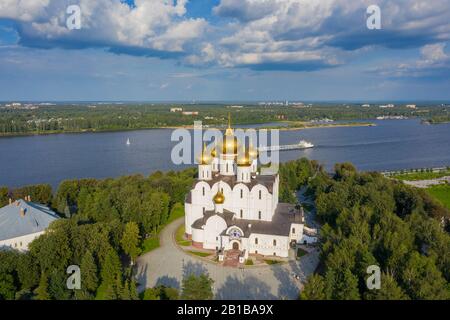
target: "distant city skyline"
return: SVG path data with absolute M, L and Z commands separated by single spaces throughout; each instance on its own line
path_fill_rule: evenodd
M 366 25 L 368 1 L 258 0 L 177 0 L 141 0 L 129 1 L 109 0 L 87 1 L 44 0 L 30 1 L 7 0 L 0 4 L 0 101 L 95 101 L 188 102 L 194 100 L 200 102 L 292 101 L 315 102 L 409 102 L 430 101 L 445 102 L 450 100 L 450 0 L 427 1 L 423 0 L 375 1 L 381 10 L 381 30 L 369 30 Z M 78 4 L 81 10 L 81 30 L 69 30 L 66 25 L 67 5 Z

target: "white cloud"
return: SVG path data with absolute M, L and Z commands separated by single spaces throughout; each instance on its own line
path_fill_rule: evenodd
M 372 0 L 349 1 L 345 0 L 222 0 L 213 11 L 218 16 L 235 19 L 229 25 L 231 32 L 217 41 L 215 50 L 222 53 L 216 59 L 226 65 L 277 64 L 302 64 L 309 61 L 318 62 L 317 67 L 334 66 L 347 57 L 349 51 L 377 45 L 394 48 L 415 47 L 450 39 L 450 0 L 437 0 L 432 2 L 424 0 L 399 0 L 395 1 L 381 0 L 375 2 L 381 7 L 382 21 L 382 31 L 374 31 L 366 29 L 366 8 L 373 4 Z M 201 61 L 202 55 L 190 59 Z
M 374 1 L 381 8 L 382 20 L 382 30 L 375 31 L 366 29 L 366 10 L 368 6 L 374 4 L 373 0 L 223 0 L 212 10 L 220 22 L 213 27 L 203 18 L 192 18 L 188 16 L 187 7 L 188 0 L 136 0 L 132 8 L 119 0 L 0 0 L 0 17 L 12 19 L 18 22 L 21 44 L 30 46 L 99 47 L 110 47 L 113 52 L 175 57 L 190 65 L 203 66 L 217 65 L 223 67 L 248 67 L 258 69 L 271 69 L 313 70 L 336 66 L 351 60 L 357 50 L 377 46 L 392 48 L 424 47 L 424 57 L 428 54 L 445 54 L 434 48 L 425 46 L 450 41 L 450 0 L 380 0 Z M 67 5 L 80 4 L 82 15 L 82 30 L 70 31 L 65 27 Z
M 426 45 L 421 48 L 421 55 L 419 59 L 415 60 L 406 61 L 396 64 L 388 64 L 368 71 L 370 72 L 376 73 L 386 77 L 444 77 L 448 78 L 450 75 L 450 55 L 445 52 L 446 43 L 438 43 L 436 44 Z
M 118 0 L 80 0 L 69 3 L 79 5 L 81 9 L 81 30 L 67 30 L 66 25 L 67 16 L 65 12 L 69 2 L 60 0 L 35 0 L 31 1 L 11 0 L 1 0 L 0 5 L 0 18 L 9 18 L 15 20 L 21 25 L 22 41 L 30 40 L 51 40 L 66 43 L 72 41 L 85 46 L 127 46 L 153 50 L 183 52 L 185 43 L 201 36 L 208 23 L 203 18 L 193 19 L 185 17 L 187 0 L 170 1 L 154 0 L 135 0 L 135 6 L 131 7 Z

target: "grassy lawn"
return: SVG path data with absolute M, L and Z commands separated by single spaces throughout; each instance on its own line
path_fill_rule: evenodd
M 175 203 L 173 207 L 169 216 L 169 218 L 164 226 L 161 227 L 161 229 L 165 227 L 165 225 L 169 224 L 175 220 L 184 216 L 184 206 L 180 203 Z
M 142 242 L 141 249 L 141 254 L 143 254 L 151 251 L 159 247 L 160 245 L 159 236 L 159 232 L 158 235 L 146 239 Z
M 185 231 L 185 227 L 183 223 L 177 230 L 175 234 L 175 238 L 178 245 L 183 246 L 190 246 L 192 242 L 190 241 L 192 240 L 186 240 L 184 237 Z
M 437 185 L 426 189 L 427 192 L 441 203 L 450 210 L 450 185 L 446 184 L 444 185 Z
M 251 266 L 249 265 L 254 265 L 253 260 L 249 259 L 248 258 L 245 262 L 245 265 Z
M 450 175 L 450 170 L 447 170 L 443 172 L 422 172 L 406 173 L 392 176 L 392 178 L 403 180 L 413 181 L 418 180 L 426 180 L 439 178 Z
M 206 257 L 211 255 L 211 253 L 204 252 L 192 251 L 187 251 L 188 253 L 198 256 L 202 257 Z
M 165 226 L 169 224 L 175 220 L 184 216 L 184 207 L 181 203 L 176 203 L 173 207 L 170 213 L 169 217 L 167 221 L 164 225 L 161 225 L 155 235 L 152 236 L 144 240 L 141 245 L 141 255 L 151 251 L 159 247 L 160 245 L 159 236 L 161 231 Z

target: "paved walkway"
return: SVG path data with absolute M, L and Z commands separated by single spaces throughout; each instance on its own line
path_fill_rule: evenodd
M 214 281 L 214 291 L 216 299 L 232 299 L 241 300 L 264 299 L 297 299 L 302 283 L 308 275 L 313 272 L 318 263 L 318 252 L 315 251 L 297 261 L 268 266 L 241 269 L 230 267 L 226 267 L 207 262 L 187 254 L 177 247 L 173 235 L 177 228 L 185 221 L 183 217 L 171 223 L 161 232 L 160 247 L 138 258 L 136 268 L 136 277 L 141 291 L 148 287 L 153 287 L 157 285 L 163 285 L 180 288 L 183 277 L 192 273 L 199 274 L 207 272 Z M 293 273 L 300 275 L 300 281 L 293 278 Z
M 448 183 L 450 184 L 450 176 L 446 176 L 440 178 L 425 180 L 421 180 L 411 181 L 403 180 L 404 183 L 418 188 L 428 188 L 434 185 L 438 185 Z

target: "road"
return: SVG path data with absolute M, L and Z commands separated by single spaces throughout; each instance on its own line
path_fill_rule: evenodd
M 242 269 L 226 267 L 204 261 L 199 258 L 189 255 L 176 246 L 173 235 L 177 228 L 184 222 L 184 218 L 180 218 L 168 225 L 160 234 L 160 247 L 139 257 L 136 266 L 136 278 L 139 284 L 139 291 L 158 285 L 165 285 L 180 289 L 183 277 L 193 273 L 198 275 L 207 272 L 214 281 L 214 291 L 216 299 L 250 300 L 257 299 L 297 299 L 302 286 L 301 282 L 305 280 L 307 276 L 313 272 L 318 263 L 318 252 L 315 251 L 305 256 L 299 261 L 292 261 L 277 265 L 253 267 Z M 293 278 L 292 273 L 300 275 L 300 281 Z

